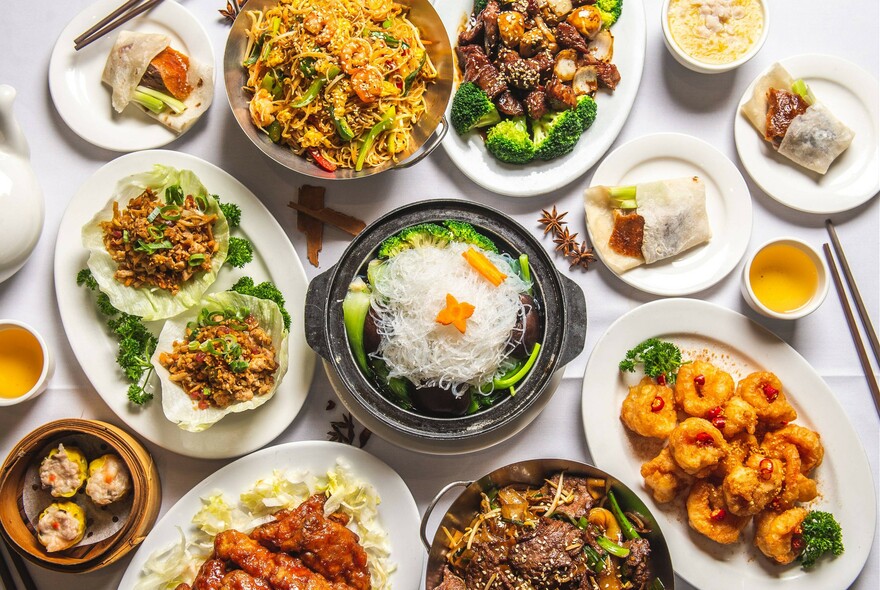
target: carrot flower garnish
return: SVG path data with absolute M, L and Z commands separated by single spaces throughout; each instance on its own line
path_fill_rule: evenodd
M 466 320 L 472 316 L 475 309 L 474 306 L 466 302 L 458 302 L 452 294 L 447 293 L 446 298 L 446 307 L 439 312 L 436 318 L 437 322 L 444 325 L 453 325 L 463 334 L 466 330 Z

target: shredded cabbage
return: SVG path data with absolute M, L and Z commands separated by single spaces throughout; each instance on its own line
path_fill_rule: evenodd
M 336 464 L 324 474 L 315 474 L 302 470 L 274 470 L 269 478 L 259 480 L 239 496 L 239 501 L 233 505 L 219 490 L 202 498 L 202 507 L 192 518 L 193 527 L 186 533 L 180 529 L 180 540 L 173 545 L 156 551 L 148 558 L 135 590 L 174 590 L 181 582 L 192 582 L 202 562 L 212 553 L 214 536 L 223 530 L 234 529 L 247 532 L 270 519 L 277 510 L 294 508 L 315 493 L 326 493 L 325 515 L 340 511 L 351 517 L 348 527 L 357 533 L 368 557 L 372 590 L 390 590 L 389 576 L 397 567 L 390 560 L 390 545 L 387 532 L 381 526 L 378 509 L 381 499 L 372 485 L 355 477 L 346 461 L 337 458 Z

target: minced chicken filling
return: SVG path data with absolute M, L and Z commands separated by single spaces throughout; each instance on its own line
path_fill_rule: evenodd
M 58 452 L 44 459 L 40 467 L 40 477 L 42 485 L 51 489 L 52 496 L 71 496 L 82 484 L 82 476 L 81 465 L 70 458 L 63 445 L 59 445 Z

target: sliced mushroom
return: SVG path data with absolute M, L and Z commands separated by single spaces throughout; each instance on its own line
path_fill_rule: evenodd
M 594 95 L 598 88 L 598 71 L 595 65 L 589 65 L 578 68 L 574 76 L 572 83 L 572 88 L 575 94 L 579 96 L 585 94 Z
M 572 49 L 564 49 L 557 54 L 554 69 L 554 73 L 556 77 L 563 81 L 571 81 L 574 77 L 577 70 L 577 52 Z
M 590 39 L 596 36 L 602 28 L 601 12 L 594 5 L 586 5 L 578 8 L 571 13 L 567 18 L 567 22 L 576 28 L 580 34 Z
M 546 3 L 552 13 L 560 20 L 565 19 L 563 18 L 574 9 L 573 4 L 571 0 L 546 0 Z
M 525 31 L 525 20 L 523 14 L 515 11 L 505 11 L 500 14 L 498 18 L 498 26 L 500 37 L 503 43 L 509 47 L 516 47 L 519 43 Z
M 595 59 L 605 62 L 610 62 L 613 56 L 613 47 L 614 39 L 612 33 L 607 29 L 603 29 L 592 39 L 588 46 L 589 51 Z

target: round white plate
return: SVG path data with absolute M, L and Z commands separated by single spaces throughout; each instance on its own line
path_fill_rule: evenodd
M 272 215 L 250 190 L 224 171 L 194 156 L 177 152 L 159 150 L 138 152 L 120 157 L 104 166 L 82 185 L 70 202 L 61 222 L 55 249 L 55 285 L 61 318 L 72 349 L 84 371 L 97 392 L 116 414 L 139 435 L 162 447 L 184 455 L 200 458 L 227 458 L 245 454 L 264 446 L 283 432 L 296 417 L 309 391 L 314 371 L 314 355 L 306 343 L 303 327 L 303 310 L 308 281 L 299 259 L 286 235 Z M 117 342 L 105 329 L 105 320 L 96 309 L 93 293 L 75 283 L 77 271 L 87 266 L 87 250 L 82 246 L 81 229 L 110 198 L 118 181 L 132 174 L 149 170 L 155 163 L 193 171 L 212 194 L 218 194 L 221 200 L 240 205 L 243 223 L 232 234 L 246 237 L 252 242 L 255 252 L 254 260 L 240 269 L 224 266 L 208 292 L 227 290 L 242 276 L 251 276 L 255 282 L 271 281 L 282 291 L 292 318 L 289 346 L 289 368 L 272 399 L 255 410 L 229 415 L 207 430 L 198 433 L 186 432 L 165 418 L 162 408 L 159 380 L 153 375 L 155 398 L 143 407 L 131 405 L 126 396 L 128 383 L 116 362 Z M 163 322 L 151 322 L 154 333 L 158 334 Z
M 584 174 L 603 156 L 619 134 L 629 114 L 639 87 L 645 58 L 646 32 L 644 9 L 641 2 L 626 2 L 619 19 L 611 29 L 615 39 L 613 62 L 620 71 L 621 81 L 615 91 L 600 90 L 596 98 L 598 110 L 595 122 L 582 136 L 571 154 L 547 162 L 535 161 L 525 165 L 511 165 L 500 162 L 487 152 L 481 134 L 474 132 L 460 136 L 452 130 L 443 141 L 443 147 L 456 166 L 475 183 L 491 191 L 505 195 L 521 197 L 543 194 L 563 187 Z M 458 32 L 472 11 L 473 0 L 444 0 L 434 4 L 447 30 L 453 48 L 457 46 Z M 451 116 L 451 100 L 446 113 L 447 121 Z
M 602 185 L 613 186 L 686 176 L 699 176 L 705 182 L 707 211 L 712 232 L 710 241 L 671 258 L 649 265 L 643 265 L 617 275 L 621 280 L 642 291 L 663 296 L 677 296 L 699 292 L 712 286 L 729 274 L 742 258 L 748 246 L 752 225 L 752 203 L 748 188 L 738 169 L 725 155 L 709 144 L 691 136 L 673 133 L 660 133 L 637 138 L 616 149 L 600 165 L 591 179 L 591 186 Z
M 848 149 L 834 161 L 826 174 L 822 175 L 805 169 L 777 153 L 740 112 L 741 106 L 751 98 L 755 81 L 744 92 L 734 117 L 734 133 L 738 154 L 745 168 L 758 186 L 772 198 L 793 209 L 809 213 L 826 214 L 846 211 L 865 203 L 880 191 L 880 137 L 878 129 L 880 118 L 880 92 L 876 78 L 855 64 L 838 57 L 822 55 L 802 55 L 779 61 L 795 79 L 802 78 L 807 82 L 819 101 L 827 105 L 834 115 L 855 132 L 854 140 Z
M 170 37 L 172 47 L 213 68 L 214 63 L 213 50 L 206 32 L 199 21 L 185 8 L 173 0 L 166 0 L 79 51 L 74 50 L 74 39 L 109 14 L 121 4 L 121 0 L 97 0 L 73 18 L 58 38 L 52 53 L 49 68 L 49 88 L 55 107 L 64 121 L 75 133 L 88 142 L 105 149 L 124 152 L 161 147 L 180 136 L 131 105 L 118 115 L 111 106 L 111 89 L 100 81 L 106 60 L 120 29 L 148 33 L 160 33 Z
M 391 546 L 390 560 L 398 567 L 389 577 L 392 588 L 401 590 L 417 588 L 422 574 L 423 553 L 418 533 L 420 518 L 413 496 L 401 477 L 390 467 L 365 451 L 344 444 L 319 441 L 309 441 L 283 444 L 265 449 L 231 463 L 205 479 L 179 500 L 154 527 L 131 560 L 119 588 L 134 588 L 147 561 L 154 551 L 166 548 L 179 540 L 181 531 L 189 536 L 197 531 L 190 521 L 203 506 L 201 498 L 220 491 L 233 500 L 259 480 L 270 476 L 274 470 L 306 470 L 315 474 L 326 473 L 340 457 L 348 462 L 355 476 L 372 485 L 380 496 L 379 514 L 382 526 L 388 533 Z
M 832 512 L 842 525 L 845 552 L 835 559 L 823 559 L 812 572 L 804 572 L 796 562 L 787 566 L 774 565 L 752 545 L 753 527 L 747 527 L 739 544 L 724 547 L 690 530 L 681 495 L 673 504 L 657 504 L 648 493 L 642 494 L 666 536 L 676 572 L 697 588 L 766 590 L 847 588 L 867 561 L 874 535 L 877 502 L 868 461 L 859 439 L 834 394 L 806 360 L 781 339 L 744 316 L 711 303 L 689 299 L 670 299 L 644 304 L 621 317 L 601 337 L 589 359 L 584 378 L 582 417 L 590 453 L 597 467 L 615 472 L 621 481 L 635 490 L 646 490 L 640 472 L 641 463 L 653 456 L 642 446 L 643 438 L 629 434 L 619 419 L 621 404 L 635 375 L 619 373 L 617 366 L 629 349 L 652 337 L 673 341 L 686 350 L 711 350 L 713 361 L 738 379 L 757 369 L 770 370 L 779 376 L 799 417 L 796 422 L 820 432 L 825 449 L 824 461 L 815 472 L 820 495 L 811 507 Z

